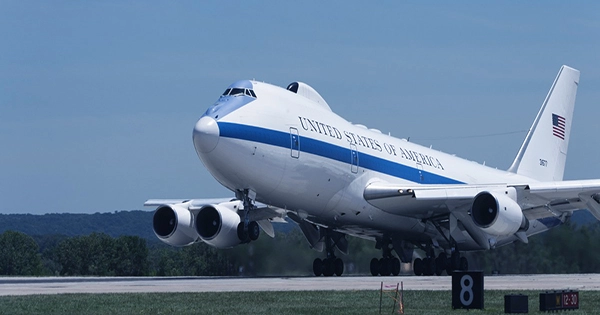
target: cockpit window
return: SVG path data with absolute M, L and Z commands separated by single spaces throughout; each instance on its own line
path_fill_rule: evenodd
M 229 88 L 221 95 L 224 96 L 232 96 L 245 95 L 256 98 L 256 95 L 253 90 L 249 89 L 237 88 Z
M 244 89 L 238 88 L 232 88 L 230 94 L 231 96 L 242 95 L 244 94 Z

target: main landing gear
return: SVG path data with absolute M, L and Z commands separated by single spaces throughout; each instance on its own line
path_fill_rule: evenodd
M 239 192 L 242 198 L 244 209 L 243 221 L 239 223 L 237 227 L 237 233 L 238 237 L 242 243 L 248 243 L 257 240 L 260 234 L 260 228 L 257 222 L 249 220 L 249 214 L 251 210 L 255 208 L 255 205 L 251 202 L 254 201 L 250 198 L 250 194 L 248 188 L 242 192 Z
M 316 258 L 313 262 L 313 271 L 316 277 L 322 275 L 327 277 L 335 275 L 340 276 L 343 274 L 344 268 L 344 264 L 342 259 L 327 255 L 329 256 L 324 259 Z
M 453 270 L 459 270 L 464 271 L 468 270 L 468 261 L 466 257 L 462 257 L 457 249 L 453 247 L 451 257 L 449 259 L 445 252 L 440 253 L 436 259 L 435 254 L 431 245 L 428 245 L 425 251 L 427 255 L 424 259 L 416 258 L 413 263 L 413 270 L 415 275 L 419 276 L 423 275 L 428 276 L 436 275 L 440 276 L 445 269 L 448 275 L 452 275 Z
M 428 276 L 435 275 L 441 275 L 444 270 L 451 276 L 454 270 L 468 271 L 468 260 L 460 255 L 456 241 L 452 237 L 451 232 L 450 232 L 457 223 L 455 216 L 450 215 L 447 219 L 450 221 L 449 226 L 446 227 L 447 235 L 439 221 L 433 220 L 430 221 L 446 241 L 447 243 L 451 245 L 451 253 L 449 258 L 444 250 L 436 258 L 434 249 L 431 241 L 424 246 L 421 244 L 416 245 L 426 252 L 426 258 L 416 258 L 413 263 L 413 270 L 416 276 L 424 275 Z
M 335 275 L 340 276 L 343 274 L 344 268 L 344 264 L 341 258 L 337 258 L 335 255 L 335 250 L 337 243 L 345 239 L 343 235 L 339 233 L 333 233 L 328 229 L 325 233 L 325 246 L 327 257 L 324 259 L 316 258 L 313 262 L 313 271 L 316 277 L 322 275 L 327 277 Z
M 379 275 L 384 276 L 388 276 L 392 275 L 395 276 L 399 275 L 400 271 L 400 260 L 392 255 L 392 249 L 389 242 L 384 242 L 386 243 L 381 244 L 382 254 L 383 257 L 379 259 L 373 258 L 370 263 L 370 271 L 373 276 L 377 276 Z

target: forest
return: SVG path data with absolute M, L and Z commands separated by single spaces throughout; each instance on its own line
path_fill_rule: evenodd
M 299 228 L 293 223 L 278 225 L 276 237 L 272 239 L 263 233 L 257 241 L 229 249 L 215 249 L 203 243 L 181 248 L 176 248 L 164 244 L 154 237 L 148 239 L 138 235 L 126 235 L 122 233 L 109 234 L 96 232 L 72 236 L 60 234 L 30 235 L 21 231 L 5 230 L 0 236 L 0 275 L 61 276 L 209 276 L 215 275 L 224 276 L 265 276 L 276 275 L 280 276 L 311 275 L 313 259 L 324 255 L 310 249 Z M 483 270 L 488 274 L 577 273 L 591 273 L 600 272 L 600 222 L 581 224 L 570 222 L 548 232 L 530 237 L 529 244 L 515 243 L 488 251 L 468 253 L 471 269 Z M 341 255 L 345 263 L 345 274 L 369 274 L 369 262 L 371 258 L 381 256 L 370 241 L 350 237 L 349 256 Z M 411 274 L 410 265 L 404 264 L 402 274 Z M 95 221 L 101 227 L 101 222 Z

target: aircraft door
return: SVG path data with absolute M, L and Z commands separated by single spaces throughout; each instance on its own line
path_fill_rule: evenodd
M 293 127 L 290 127 L 290 131 L 291 149 L 291 157 L 294 158 L 299 158 L 299 151 L 300 145 L 299 140 L 299 134 L 297 129 Z
M 355 144 L 350 144 L 351 158 L 351 172 L 353 173 L 357 173 L 358 171 L 358 153 Z
M 422 163 L 417 162 L 417 168 L 419 179 L 420 182 L 424 182 L 424 178 L 423 165 Z

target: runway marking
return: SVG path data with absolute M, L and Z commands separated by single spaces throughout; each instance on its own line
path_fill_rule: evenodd
M 389 277 L 272 277 L 250 278 L 228 277 L 66 277 L 24 278 L 20 277 L 0 278 L 0 296 L 15 295 L 81 293 L 126 293 L 173 292 L 225 292 L 248 291 L 304 291 L 327 290 L 379 290 L 382 281 L 387 284 L 403 282 L 405 290 L 451 290 L 451 277 L 445 276 L 421 277 L 411 276 Z M 569 274 L 565 275 L 515 275 L 485 276 L 484 285 L 485 290 L 538 290 L 542 291 L 551 290 L 600 290 L 600 274 Z

